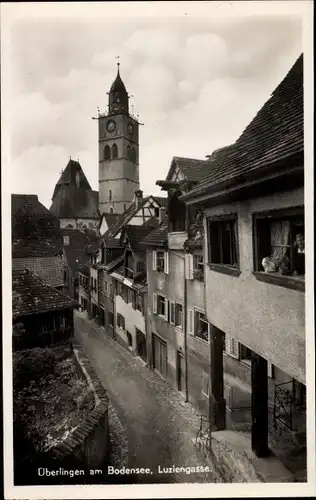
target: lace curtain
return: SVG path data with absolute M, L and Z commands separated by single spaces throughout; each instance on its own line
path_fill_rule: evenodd
M 280 260 L 285 257 L 288 251 L 289 244 L 290 230 L 290 221 L 280 221 L 271 223 L 270 229 L 271 239 L 272 254 L 271 256 L 274 262 Z

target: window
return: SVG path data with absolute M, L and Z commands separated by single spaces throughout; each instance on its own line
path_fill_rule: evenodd
M 158 219 L 159 215 L 159 207 L 154 207 L 154 211 L 155 217 L 157 217 Z
M 142 313 L 142 314 L 144 313 L 143 296 L 139 294 L 137 294 L 136 299 L 136 309 Z
M 114 143 L 112 146 L 111 151 L 112 149 L 112 159 L 116 159 L 118 156 L 118 149 L 116 144 Z
M 267 275 L 289 277 L 294 277 L 303 281 L 305 277 L 305 245 L 304 208 L 281 211 L 276 211 L 260 214 L 255 214 L 253 223 L 254 231 L 254 267 L 256 272 L 263 273 Z
M 117 325 L 120 329 L 125 330 L 125 319 L 121 314 L 117 313 Z
M 112 198 L 112 190 L 109 190 L 109 199 L 111 202 Z
M 247 347 L 240 343 L 239 346 L 239 352 L 240 360 L 247 363 L 247 364 L 251 365 L 251 357 L 252 351 Z
M 63 242 L 64 246 L 69 246 L 69 235 L 64 235 L 63 238 Z
M 67 270 L 64 270 L 64 276 L 63 274 L 64 282 L 65 284 L 67 281 L 68 276 L 67 275 Z
M 237 218 L 230 216 L 230 218 L 220 218 L 220 220 L 210 219 L 208 223 L 209 260 L 209 264 L 218 264 L 238 269 L 237 240 Z
M 167 321 L 168 321 L 168 301 L 163 295 L 153 293 L 153 313 L 158 315 L 162 317 Z
M 110 160 L 111 155 L 110 150 L 110 148 L 107 144 L 104 148 L 104 160 Z
M 145 265 L 144 261 L 138 261 L 136 264 L 136 272 L 140 273 L 141 272 L 145 271 Z
M 114 208 L 112 207 L 110 207 L 109 210 L 110 213 L 114 213 Z
M 127 207 L 125 203 L 124 202 L 123 207 L 124 213 L 126 211 Z
M 175 306 L 175 326 L 181 329 L 183 329 L 183 308 L 182 304 L 178 303 L 176 303 Z
M 186 207 L 183 201 L 179 200 L 179 198 L 183 193 L 179 191 L 174 193 L 170 199 L 169 204 L 168 210 L 169 216 L 169 232 L 181 232 L 185 231 L 186 227 Z
M 127 293 L 127 302 L 129 303 L 133 303 L 133 299 L 134 291 L 132 289 L 128 288 Z
M 170 323 L 174 325 L 175 325 L 175 303 L 170 301 Z
M 136 152 L 134 147 L 133 146 L 131 153 L 131 161 L 135 163 L 136 163 Z
M 188 309 L 188 333 L 204 341 L 209 342 L 210 336 L 210 325 L 207 320 L 205 313 L 195 309 Z
M 126 151 L 128 161 L 129 160 L 131 160 L 131 149 L 130 145 L 128 145 Z
M 164 265 L 165 259 L 164 261 L 165 253 L 164 251 L 157 251 L 157 271 L 160 272 L 164 272 L 165 264 Z
M 160 251 L 153 251 L 153 270 L 160 272 L 165 272 L 167 275 L 169 272 L 169 256 L 168 252 L 162 251 L 158 250 Z
M 193 258 L 193 276 L 195 280 L 204 282 L 204 256 L 202 255 L 194 255 Z

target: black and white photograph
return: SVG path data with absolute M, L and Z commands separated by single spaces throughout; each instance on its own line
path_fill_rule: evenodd
M 137 2 L 1 3 L 1 27 L 3 323 L 5 499 L 126 498 L 284 496 L 315 495 L 315 371 L 313 201 L 312 1 Z

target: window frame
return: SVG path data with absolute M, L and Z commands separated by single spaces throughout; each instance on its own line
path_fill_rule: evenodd
M 205 261 L 204 254 L 193 254 L 193 279 L 202 283 L 205 282 Z M 202 265 L 202 269 L 199 269 L 197 265 L 196 266 L 196 262 L 198 259 L 202 259 L 203 263 L 198 263 L 198 265 Z M 202 277 L 200 278 L 197 277 L 199 271 L 202 271 Z
M 175 301 L 174 314 L 174 323 L 175 327 L 182 331 L 183 330 L 184 320 L 184 308 L 182 303 L 177 301 Z M 179 324 L 177 321 L 177 311 L 180 306 L 181 308 L 181 321 Z
M 253 275 L 257 280 L 291 289 L 297 290 L 305 292 L 305 279 L 298 276 L 288 275 L 282 275 L 277 272 L 271 273 L 260 270 L 259 253 L 259 240 L 260 236 L 258 226 L 258 221 L 271 219 L 274 220 L 281 220 L 287 217 L 291 220 L 292 217 L 302 216 L 304 221 L 304 231 L 305 229 L 305 209 L 304 205 L 298 205 L 300 206 L 278 209 L 261 211 L 252 213 L 252 223 L 253 253 Z
M 156 250 L 156 268 L 157 272 L 161 272 L 164 273 L 165 271 L 165 251 L 163 250 Z M 159 265 L 159 261 L 162 261 L 162 265 L 161 262 Z M 160 253 L 162 256 L 163 257 L 159 256 Z
M 230 213 L 228 214 L 214 215 L 207 217 L 207 251 L 208 265 L 211 270 L 225 274 L 237 277 L 241 275 L 240 265 L 239 242 L 238 213 Z M 229 222 L 235 225 L 235 240 L 236 249 L 235 247 L 236 259 L 236 266 L 230 264 L 226 264 L 212 261 L 211 226 L 212 223 L 225 223 Z

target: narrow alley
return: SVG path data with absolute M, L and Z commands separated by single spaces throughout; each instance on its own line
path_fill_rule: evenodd
M 191 405 L 184 402 L 183 396 L 179 393 L 157 374 L 149 370 L 140 359 L 133 357 L 131 353 L 114 340 L 92 321 L 88 319 L 81 313 L 77 313 L 75 317 L 75 338 L 84 348 L 101 382 L 106 389 L 120 421 L 125 430 L 128 443 L 128 468 L 148 468 L 152 470 L 152 475 L 139 475 L 132 477 L 122 476 L 122 482 L 147 483 L 202 482 L 200 483 L 216 482 L 216 477 L 209 464 L 195 448 L 192 440 L 195 436 L 199 426 L 198 415 Z M 210 472 L 176 473 L 159 473 L 164 469 L 174 467 L 209 467 Z

